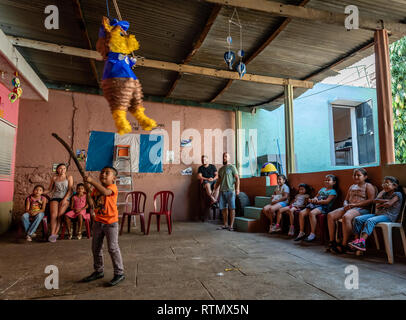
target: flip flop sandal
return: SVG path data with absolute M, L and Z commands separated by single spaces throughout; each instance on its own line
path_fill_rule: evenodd
M 235 231 L 235 229 L 230 227 L 227 229 L 230 231 Z

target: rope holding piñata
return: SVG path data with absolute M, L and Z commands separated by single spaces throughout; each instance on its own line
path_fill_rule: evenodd
M 106 61 L 102 81 L 102 87 L 105 97 L 109 103 L 114 121 L 118 132 L 120 135 L 128 133 L 132 131 L 131 125 L 126 117 L 127 109 L 133 115 L 144 130 L 151 130 L 158 125 L 153 119 L 148 118 L 144 113 L 142 86 L 131 68 L 135 65 L 137 59 L 127 56 L 139 48 L 139 44 L 134 35 L 130 35 L 126 33 L 129 27 L 129 22 L 115 19 L 111 21 L 107 18 L 103 17 L 99 33 L 99 38 L 96 47 Z

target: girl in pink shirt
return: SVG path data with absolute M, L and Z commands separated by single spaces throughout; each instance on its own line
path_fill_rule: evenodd
M 79 225 L 77 229 L 77 239 L 81 239 L 82 235 L 82 229 L 83 219 L 87 216 L 86 210 L 88 206 L 86 198 L 85 188 L 83 184 L 79 183 L 77 186 L 76 193 L 72 198 L 71 210 L 65 214 L 65 219 L 69 234 L 69 239 L 72 239 L 73 227 L 71 223 L 71 219 L 78 218 Z

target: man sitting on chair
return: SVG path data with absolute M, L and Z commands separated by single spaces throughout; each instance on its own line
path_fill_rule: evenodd
M 213 164 L 209 164 L 208 161 L 208 157 L 204 155 L 202 155 L 202 164 L 203 165 L 198 168 L 198 178 L 201 182 L 201 183 L 207 194 L 207 195 L 211 200 L 211 205 L 212 205 L 217 202 L 218 193 L 217 192 L 213 195 L 212 196 L 212 191 L 215 184 L 218 178 L 218 173 L 216 168 Z

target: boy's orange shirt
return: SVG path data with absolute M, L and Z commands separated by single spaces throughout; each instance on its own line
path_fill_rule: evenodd
M 93 198 L 95 205 L 94 211 L 95 213 L 95 220 L 104 224 L 110 224 L 118 222 L 118 211 L 117 206 L 118 190 L 115 184 L 110 185 L 105 188 L 112 190 L 114 192 L 109 196 L 101 195 L 97 189 L 93 189 L 91 196 Z

